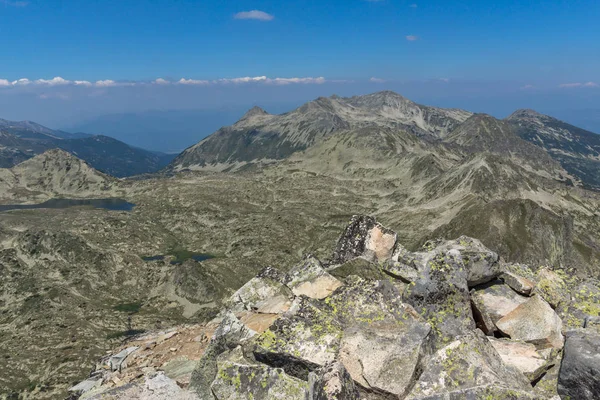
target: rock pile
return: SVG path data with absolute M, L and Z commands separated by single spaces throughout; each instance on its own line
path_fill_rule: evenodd
M 600 397 L 600 322 L 597 318 L 600 293 L 598 281 L 581 279 L 547 268 L 533 269 L 523 265 L 506 263 L 476 239 L 465 237 L 448 241 L 428 241 L 419 252 L 410 252 L 397 243 L 396 234 L 369 217 L 355 216 L 341 237 L 331 260 L 323 263 L 310 256 L 286 273 L 268 266 L 230 297 L 223 312 L 208 324 L 215 331 L 198 356 L 188 382 L 172 380 L 161 368 L 153 368 L 151 375 L 142 370 L 124 386 L 115 388 L 105 384 L 79 384 L 72 389 L 84 398 L 122 398 L 127 391 L 136 390 L 138 398 L 159 399 L 164 391 L 172 399 L 329 399 L 559 399 L 592 399 Z M 105 368 L 99 380 L 107 381 L 128 369 L 127 358 L 135 355 L 144 344 L 139 341 L 128 344 L 109 360 L 113 368 Z

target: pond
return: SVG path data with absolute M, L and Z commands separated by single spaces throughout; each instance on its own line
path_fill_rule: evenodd
M 84 206 L 115 211 L 131 211 L 135 205 L 123 199 L 117 198 L 109 198 L 105 199 L 51 199 L 45 202 L 37 204 L 0 205 L 0 212 L 4 211 L 26 209 L 59 209 L 73 207 Z
M 210 259 L 214 258 L 215 256 L 210 254 L 193 252 L 185 250 L 171 250 L 167 255 L 174 256 L 174 259 L 170 261 L 170 264 L 175 265 L 181 264 L 187 260 L 190 259 L 200 262 Z M 161 261 L 165 259 L 166 255 L 155 255 L 151 256 L 141 257 L 145 261 Z

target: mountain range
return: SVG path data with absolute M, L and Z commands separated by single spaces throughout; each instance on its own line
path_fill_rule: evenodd
M 83 133 L 70 133 L 58 130 L 53 130 L 29 121 L 16 122 L 0 119 L 0 168 L 9 168 L 49 149 L 59 148 L 69 152 L 88 162 L 95 168 L 116 177 L 122 177 L 156 172 L 166 165 L 172 159 L 172 155 L 156 152 L 152 152 L 131 146 L 110 137 L 101 135 L 91 135 Z

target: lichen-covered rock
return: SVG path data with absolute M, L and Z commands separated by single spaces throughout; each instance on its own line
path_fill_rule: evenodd
M 382 262 L 391 258 L 392 256 L 397 237 L 396 233 L 384 227 L 375 220 L 375 218 L 367 216 L 354 215 L 349 224 L 338 241 L 332 260 L 332 264 L 341 264 L 354 258 L 361 257 L 369 260 Z
M 562 322 L 560 318 L 547 302 L 540 296 L 533 296 L 501 319 L 496 322 L 496 325 L 500 331 L 509 336 L 513 339 L 526 341 L 534 344 L 539 348 L 562 348 L 564 340 L 562 333 Z
M 256 335 L 256 333 L 243 324 L 231 311 L 225 313 L 206 350 L 193 372 L 190 381 L 190 389 L 199 395 L 202 400 L 212 399 L 210 386 L 214 379 L 218 370 L 217 363 L 217 359 L 222 353 L 235 348 L 249 339 Z
M 500 278 L 510 287 L 517 292 L 523 295 L 528 296 L 530 295 L 535 286 L 535 282 L 511 272 L 503 272 Z
M 82 397 L 86 400 L 128 400 L 132 399 L 147 400 L 161 400 L 165 399 L 180 400 L 199 400 L 197 395 L 179 387 L 175 381 L 167 377 L 161 372 L 144 377 L 142 381 L 130 383 L 113 389 L 108 389 L 96 394 L 92 394 L 88 396 Z
M 558 392 L 562 398 L 567 399 L 587 400 L 598 399 L 600 395 L 600 335 L 593 330 L 583 329 L 567 332 L 563 358 L 560 369 L 558 383 Z
M 283 368 L 288 374 L 306 380 L 310 372 L 334 360 L 337 355 L 342 334 L 341 325 L 331 313 L 324 303 L 301 296 L 296 298 L 290 310 L 279 319 L 275 321 L 270 328 L 255 338 L 253 342 L 255 359 L 274 367 Z
M 319 374 L 311 373 L 309 377 L 309 387 L 310 385 L 308 400 L 357 400 L 361 398 L 357 387 L 354 381 L 342 363 L 338 362 L 334 362 L 324 366 L 319 372 Z
M 272 267 L 266 267 L 254 278 L 249 281 L 234 293 L 230 298 L 226 304 L 233 312 L 237 312 L 249 310 L 261 313 L 277 314 L 287 311 L 294 296 L 292 292 L 285 284 L 289 278 L 286 275 Z
M 285 399 L 296 400 L 305 400 L 308 392 L 308 383 L 304 381 L 287 375 L 283 370 L 247 360 L 243 355 L 241 349 L 236 349 L 224 357 L 220 357 L 218 369 L 215 379 L 212 383 L 211 390 L 215 400 L 252 400 L 256 399 L 273 400 Z
M 517 391 L 528 391 L 531 387 L 529 382 L 519 370 L 504 363 L 494 348 L 484 335 L 474 332 L 459 338 L 435 353 L 424 366 L 424 370 L 407 398 L 411 399 L 432 398 L 446 398 L 447 393 L 459 390 L 471 389 L 488 385 L 498 386 Z M 474 396 L 470 398 L 486 398 Z
M 534 345 L 529 343 L 514 341 L 506 339 L 501 339 L 489 338 L 490 342 L 503 360 L 505 364 L 511 365 L 520 371 L 531 381 L 535 381 L 550 367 L 548 359 L 551 354 L 542 354 L 544 351 L 538 351 Z
M 474 316 L 478 327 L 487 335 L 491 336 L 497 331 L 496 322 L 511 312 L 519 306 L 528 300 L 528 298 L 520 295 L 506 285 L 496 281 L 484 286 L 476 289 L 471 292 L 471 298 Z
M 430 323 L 437 338 L 443 343 L 447 343 L 453 338 L 474 329 L 476 325 L 471 310 L 469 291 L 467 281 L 467 272 L 464 267 L 460 253 L 454 249 L 449 251 L 432 256 L 424 267 L 419 279 L 408 286 L 403 295 L 404 300 L 411 305 Z
M 439 252 L 447 252 L 451 250 L 456 250 L 461 254 L 462 260 L 467 273 L 467 280 L 470 287 L 485 283 L 497 278 L 501 274 L 502 270 L 498 254 L 488 249 L 478 240 L 466 236 L 462 236 L 457 239 L 440 243 L 434 248 Z
M 520 390 L 514 389 L 508 386 L 494 385 L 484 385 L 466 389 L 453 390 L 443 393 L 426 396 L 421 396 L 409 397 L 408 400 L 547 400 L 550 398 L 537 395 L 537 394 L 528 392 L 524 390 Z
M 316 299 L 321 299 L 328 296 L 339 287 L 342 286 L 342 282 L 331 275 L 324 269 L 318 259 L 310 256 L 305 259 L 303 263 L 291 269 L 287 274 L 289 278 L 287 285 L 296 296 L 303 295 Z
M 570 301 L 570 291 L 565 278 L 564 274 L 558 271 L 554 271 L 548 268 L 542 268 L 536 273 L 537 283 L 533 293 L 538 294 L 542 297 L 554 308 L 568 305 Z

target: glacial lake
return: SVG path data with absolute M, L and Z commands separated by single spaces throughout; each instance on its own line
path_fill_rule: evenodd
M 107 199 L 51 199 L 45 202 L 38 204 L 0 205 L 0 212 L 12 210 L 31 209 L 59 209 L 82 206 L 115 211 L 131 211 L 135 205 L 123 199 L 117 198 L 109 198 Z
M 215 256 L 210 254 L 202 253 L 191 252 L 186 250 L 179 250 L 167 254 L 176 257 L 169 264 L 176 265 L 181 264 L 187 260 L 190 259 L 200 262 L 210 259 L 214 258 Z M 165 259 L 166 255 L 156 255 L 154 256 L 150 256 L 142 257 L 143 260 L 148 262 L 155 261 L 161 261 Z

